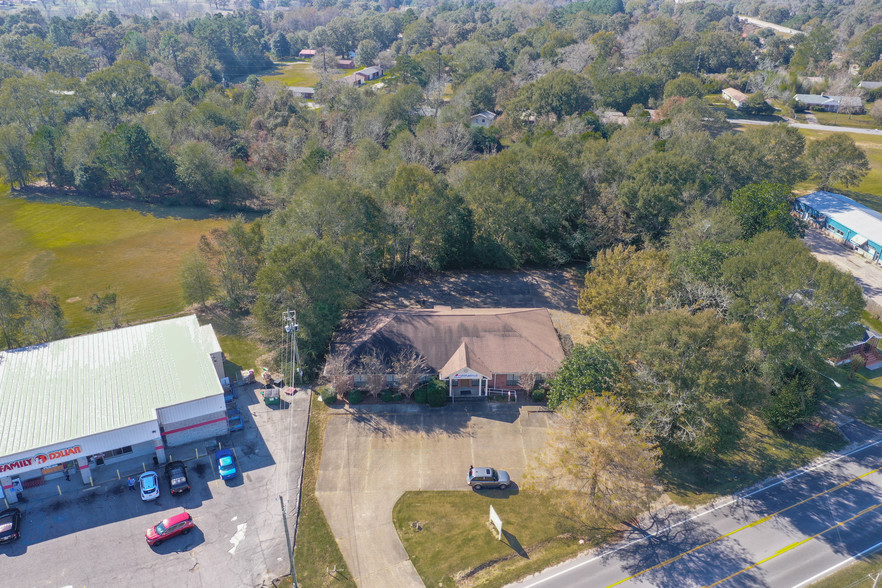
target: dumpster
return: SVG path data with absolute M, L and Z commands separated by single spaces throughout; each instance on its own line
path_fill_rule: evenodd
M 264 398 L 264 402 L 267 406 L 274 405 L 279 405 L 281 401 L 279 388 L 269 388 L 262 390 L 262 392 Z

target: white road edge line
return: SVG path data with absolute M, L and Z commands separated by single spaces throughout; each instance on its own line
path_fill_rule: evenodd
M 882 546 L 882 541 L 876 544 L 855 555 L 848 558 L 837 564 L 792 587 L 795 588 L 801 588 L 810 584 L 819 579 L 823 578 L 842 566 L 850 563 L 860 557 L 868 553 L 873 551 Z
M 742 496 L 738 496 L 722 504 L 706 510 L 660 530 L 629 542 L 584 561 L 578 563 L 525 586 L 523 588 L 533 588 L 578 568 L 591 563 L 655 536 L 663 532 L 667 532 L 681 525 L 731 505 L 754 495 L 801 476 L 812 471 L 869 448 L 882 443 L 882 438 L 859 447 L 810 467 L 798 470 L 797 473 L 760 488 Z

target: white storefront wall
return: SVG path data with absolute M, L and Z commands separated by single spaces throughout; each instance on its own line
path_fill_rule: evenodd
M 159 426 L 156 420 L 86 437 L 67 441 L 36 449 L 0 458 L 0 476 L 19 476 L 25 472 L 37 471 L 78 458 L 85 458 L 115 449 L 127 446 L 134 446 L 141 443 L 152 442 L 158 436 Z M 4 468 L 8 464 L 27 461 L 31 464 L 15 468 Z M 58 453 L 56 457 L 52 457 L 54 453 Z M 45 461 L 39 456 L 45 456 Z
M 154 441 L 158 438 L 159 424 L 155 420 L 85 437 L 62 442 L 0 458 L 0 477 L 7 499 L 16 500 L 10 494 L 14 492 L 9 486 L 15 478 L 26 480 L 41 476 L 44 469 L 76 460 L 85 483 L 91 476 L 89 469 L 89 457 L 99 455 L 124 447 L 132 447 L 133 451 L 125 455 L 129 457 L 148 454 L 156 450 Z

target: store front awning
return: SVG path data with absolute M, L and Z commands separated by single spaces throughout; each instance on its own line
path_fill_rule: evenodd
M 860 235 L 856 234 L 856 235 L 852 236 L 850 240 L 854 245 L 859 247 L 862 246 L 867 243 L 868 239 Z

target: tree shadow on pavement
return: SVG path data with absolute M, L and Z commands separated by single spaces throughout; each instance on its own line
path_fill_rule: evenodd
M 721 537 L 720 533 L 710 525 L 690 519 L 677 521 L 675 512 L 653 514 L 640 525 L 632 527 L 624 533 L 621 542 L 623 546 L 603 556 L 605 562 L 614 557 L 620 561 L 624 570 L 632 576 L 638 576 L 641 581 L 658 588 L 679 588 L 695 585 L 706 585 L 738 573 L 726 586 L 765 586 L 761 572 L 755 569 L 743 571 L 755 562 L 736 540 Z

